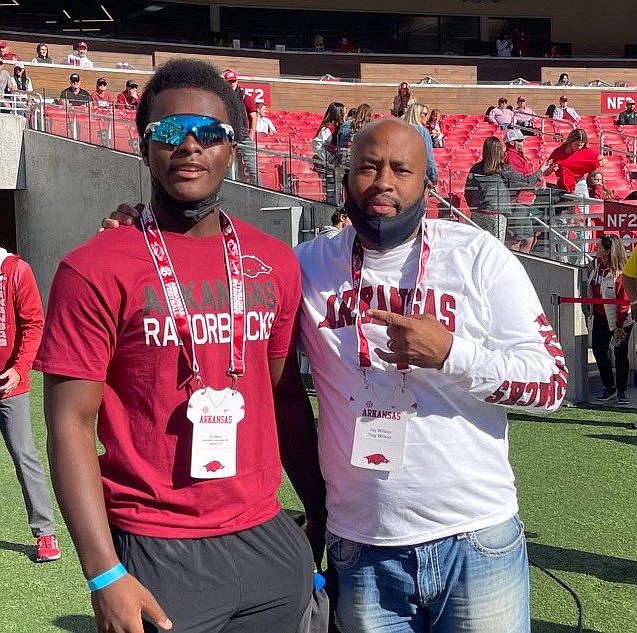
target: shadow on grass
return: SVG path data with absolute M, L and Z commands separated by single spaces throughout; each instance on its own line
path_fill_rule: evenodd
M 22 554 L 28 557 L 29 559 L 34 560 L 35 552 L 34 547 L 20 543 L 16 543 L 4 541 L 0 540 L 0 550 L 10 551 L 14 551 Z
M 522 413 L 508 412 L 508 417 L 509 421 L 533 422 L 537 423 L 538 421 L 555 424 L 569 424 L 585 426 L 605 427 L 616 428 L 632 428 L 632 421 L 602 421 L 586 419 L 577 419 L 552 417 L 544 417 L 535 415 L 531 415 Z M 607 408 L 595 407 L 600 410 L 613 410 Z
M 528 556 L 534 563 L 551 570 L 560 570 L 591 575 L 608 582 L 632 584 L 637 584 L 637 561 L 558 547 L 538 543 L 528 542 Z
M 64 616 L 59 616 L 52 621 L 54 625 L 63 630 L 72 633 L 95 633 L 96 629 L 94 617 L 86 615 L 66 615 Z
M 627 435 L 595 434 L 586 436 L 594 439 L 611 440 L 618 442 L 625 443 L 633 446 L 637 446 L 637 435 Z
M 577 626 L 569 626 L 533 619 L 531 629 L 532 633 L 577 633 L 578 630 Z M 598 632 L 584 627 L 583 633 L 600 633 Z

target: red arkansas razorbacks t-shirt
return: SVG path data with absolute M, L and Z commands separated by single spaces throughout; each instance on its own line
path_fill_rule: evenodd
M 266 522 L 279 511 L 277 496 L 281 473 L 268 359 L 285 357 L 293 347 L 295 319 L 300 297 L 300 276 L 297 262 L 289 246 L 243 222 L 232 218 L 241 247 L 244 272 L 246 323 L 245 374 L 237 383 L 245 402 L 245 416 L 237 426 L 237 475 L 221 479 L 193 479 L 190 474 L 192 424 L 186 416 L 188 394 L 182 385 L 190 374 L 140 227 L 136 226 L 102 232 L 64 257 L 53 280 L 43 340 L 34 367 L 46 373 L 105 383 L 103 401 L 99 411 L 97 431 L 106 453 L 99 457 L 109 522 L 134 534 L 168 538 L 196 538 L 237 532 Z M 199 239 L 165 231 L 164 238 L 190 314 L 203 383 L 218 390 L 232 385 L 226 374 L 229 366 L 231 321 L 222 236 Z

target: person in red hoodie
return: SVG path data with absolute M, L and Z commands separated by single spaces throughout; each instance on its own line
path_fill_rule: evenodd
M 136 109 L 139 104 L 140 100 L 138 93 L 138 83 L 134 80 L 131 79 L 127 80 L 125 90 L 118 94 L 117 99 L 117 103 L 118 107 L 124 107 L 130 109 Z
M 33 439 L 30 420 L 29 373 L 40 343 L 44 321 L 43 308 L 34 275 L 29 265 L 18 256 L 0 248 L 0 430 L 14 465 L 22 491 L 33 536 L 36 538 L 36 562 L 44 562 L 59 559 L 61 554 L 55 534 L 54 514 L 46 480 Z

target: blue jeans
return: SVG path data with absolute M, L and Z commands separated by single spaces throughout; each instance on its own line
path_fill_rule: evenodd
M 356 543 L 327 533 L 328 561 L 337 580 L 338 595 L 336 613 L 344 633 L 530 633 L 528 565 L 523 525 L 516 516 L 499 525 L 414 546 L 394 547 L 380 547 Z

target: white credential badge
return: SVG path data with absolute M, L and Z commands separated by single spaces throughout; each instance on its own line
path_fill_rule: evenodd
M 191 477 L 201 479 L 227 478 L 236 475 L 237 455 L 237 425 L 243 419 L 245 411 L 244 399 L 240 392 L 227 388 L 218 391 L 207 387 L 193 392 L 188 402 L 187 417 L 193 424 L 191 455 Z
M 392 471 L 402 468 L 407 425 L 416 414 L 417 404 L 415 395 L 409 390 L 402 387 L 383 388 L 371 384 L 366 386 L 350 399 L 350 406 L 356 417 L 352 451 L 350 463 L 354 466 L 371 470 Z

